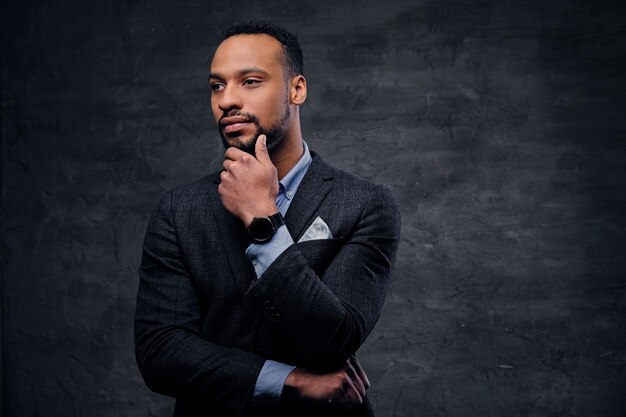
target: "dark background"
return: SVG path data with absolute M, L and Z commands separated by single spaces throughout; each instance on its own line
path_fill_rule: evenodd
M 310 146 L 333 165 L 391 187 L 402 209 L 402 238 L 394 278 L 380 322 L 359 353 L 373 385 L 369 394 L 379 416 L 626 416 L 626 216 L 626 14 L 619 4 L 582 1 L 351 1 L 188 1 L 59 0 L 55 1 L 4 1 L 2 8 L 2 329 L 2 416 L 169 416 L 173 401 L 150 392 L 142 382 L 134 360 L 132 327 L 142 239 L 149 215 L 159 196 L 169 187 L 194 180 L 219 167 L 224 152 L 209 111 L 208 62 L 223 28 L 236 19 L 270 18 L 296 32 L 303 46 L 310 98 L 302 109 L 304 135 Z

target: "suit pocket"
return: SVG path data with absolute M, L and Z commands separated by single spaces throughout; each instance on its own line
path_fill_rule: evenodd
M 315 240 L 310 240 L 296 244 L 301 253 L 307 260 L 310 267 L 315 271 L 317 275 L 321 276 L 331 262 L 337 255 L 345 243 L 345 238 L 341 237 L 336 238 Z

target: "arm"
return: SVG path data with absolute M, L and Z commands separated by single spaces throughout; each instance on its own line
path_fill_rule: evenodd
M 164 395 L 193 400 L 205 404 L 207 408 L 221 408 L 226 414 L 236 416 L 241 414 L 247 405 L 253 391 L 257 377 L 265 361 L 263 357 L 237 349 L 230 349 L 207 341 L 199 336 L 201 319 L 198 295 L 193 286 L 179 248 L 177 233 L 172 218 L 172 194 L 168 193 L 161 200 L 151 219 L 146 234 L 140 272 L 140 280 L 135 318 L 135 343 L 137 364 L 149 388 Z
M 291 245 L 272 262 L 260 279 L 253 282 L 246 295 L 257 307 L 269 310 L 276 324 L 299 354 L 299 365 L 315 371 L 336 370 L 354 353 L 365 339 L 378 319 L 386 291 L 399 239 L 399 210 L 387 188 L 380 186 L 370 186 L 361 214 L 344 241 L 336 242 L 338 249 L 322 276 L 318 276 L 300 251 L 300 244 Z M 248 225 L 253 217 L 267 216 L 277 211 L 274 203 L 278 188 L 276 169 L 269 157 L 264 141 L 260 135 L 255 148 L 256 159 L 235 148 L 228 148 L 218 191 L 225 208 Z M 306 242 L 302 245 L 314 245 L 318 242 Z
M 387 288 L 399 237 L 399 212 L 387 188 L 375 187 L 352 233 L 340 247 L 322 276 L 317 276 L 301 252 L 298 244 L 292 245 L 279 256 L 250 288 L 247 295 L 259 307 L 268 302 L 281 316 L 281 321 L 274 324 L 280 327 L 302 358 L 302 364 L 310 369 L 318 370 L 335 369 L 357 350 L 370 332 L 378 318 Z M 313 245 L 317 242 L 304 242 Z
M 292 402 L 303 404 L 307 407 L 321 407 L 338 408 L 347 410 L 362 404 L 370 384 L 366 375 L 355 356 L 352 356 L 343 366 L 334 371 L 323 374 L 316 374 L 297 368 L 287 377 L 283 391 L 283 401 L 287 403 Z

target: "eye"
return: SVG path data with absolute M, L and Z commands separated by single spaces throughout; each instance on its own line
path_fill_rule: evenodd
M 224 84 L 215 82 L 214 82 L 212 83 L 211 84 L 211 90 L 215 92 L 220 91 L 221 91 L 225 88 Z
M 244 80 L 243 84 L 247 86 L 254 86 L 260 83 L 261 81 L 256 79 L 250 78 Z

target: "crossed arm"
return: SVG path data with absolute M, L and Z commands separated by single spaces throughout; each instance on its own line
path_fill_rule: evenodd
M 280 310 L 286 312 L 279 328 L 297 352 L 299 367 L 288 376 L 283 393 L 286 400 L 325 403 L 333 399 L 341 408 L 359 403 L 369 383 L 358 363 L 349 359 L 372 329 L 379 315 L 398 240 L 399 218 L 397 208 L 384 188 L 377 187 L 359 221 L 359 226 L 346 240 L 321 277 L 317 276 L 296 244 L 289 247 L 265 272 L 262 280 L 253 282 L 246 297 L 259 307 L 268 299 Z M 136 347 L 138 364 L 148 386 L 155 391 L 175 397 L 199 400 L 211 408 L 221 408 L 230 415 L 240 415 L 247 405 L 259 373 L 266 359 L 260 355 L 210 342 L 200 336 L 202 318 L 200 302 L 181 251 L 173 214 L 176 203 L 171 194 L 163 199 L 152 219 L 146 235 L 137 303 L 136 324 Z
M 299 245 L 290 245 L 265 271 L 262 277 L 251 285 L 247 297 L 260 307 L 266 302 L 278 311 L 286 312 L 280 324 L 282 332 L 299 353 L 301 361 L 306 366 L 322 369 L 338 368 L 358 349 L 373 327 L 379 316 L 395 257 L 399 236 L 399 211 L 387 187 L 370 185 L 358 201 L 361 212 L 335 254 L 322 276 L 318 276 L 300 250 Z M 218 190 L 221 201 L 225 208 L 248 225 L 253 217 L 268 216 L 278 211 L 275 202 L 278 191 L 277 171 L 270 158 L 265 143 L 265 138 L 262 134 L 256 142 L 255 157 L 235 148 L 229 148 L 225 154 L 224 169 Z

